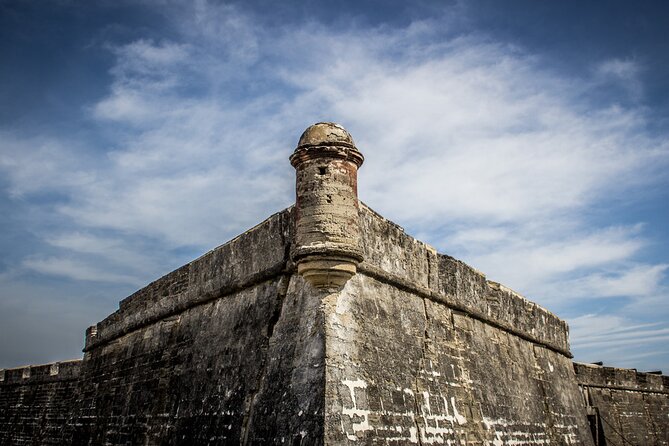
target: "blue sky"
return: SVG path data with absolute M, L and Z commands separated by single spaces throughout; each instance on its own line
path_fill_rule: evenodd
M 669 7 L 663 2 L 536 2 L 532 1 L 402 2 L 340 2 L 4 1 L 0 0 L 0 340 L 0 367 L 80 357 L 84 330 L 116 309 L 118 301 L 144 285 L 222 243 L 293 202 L 294 172 L 287 159 L 304 127 L 321 120 L 340 122 L 350 131 L 367 160 L 359 173 L 361 199 L 411 234 L 464 261 L 569 321 L 576 360 L 669 371 L 669 137 L 669 40 Z

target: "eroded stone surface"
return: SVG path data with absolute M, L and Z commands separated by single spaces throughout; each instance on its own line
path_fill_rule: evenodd
M 576 365 L 576 376 L 570 358 L 567 325 L 553 314 L 456 259 L 442 255 L 357 201 L 357 172 L 363 160 L 346 130 L 331 123 L 319 123 L 305 131 L 291 160 L 297 171 L 297 203 L 238 237 L 146 286 L 121 302 L 118 310 L 87 330 L 84 360 L 0 371 L 0 444 L 149 445 L 289 444 L 294 446 L 359 444 L 380 445 L 593 445 L 590 423 L 613 444 L 668 445 L 669 377 L 641 374 L 634 371 Z
M 588 410 L 588 415 L 594 434 L 612 445 L 624 444 L 643 445 L 669 445 L 669 376 L 641 373 L 635 370 L 574 363 L 577 381 L 582 393 L 583 400 Z
M 298 142 L 298 148 L 326 145 L 331 146 L 337 146 L 356 147 L 352 137 L 344 127 L 338 124 L 329 122 L 320 122 L 308 127 L 301 136 Z
M 81 359 L 44 365 L 23 367 L 12 369 L 0 370 L 0 445 L 61 445 L 63 431 L 70 420 L 71 412 L 75 405 L 81 364 Z
M 506 444 L 524 445 L 545 444 L 592 444 L 578 390 L 574 380 L 569 358 L 457 312 L 441 304 L 358 274 L 339 292 L 326 298 L 326 390 L 325 435 L 327 444 Z

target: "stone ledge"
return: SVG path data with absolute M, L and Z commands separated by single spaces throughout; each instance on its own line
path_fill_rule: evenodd
M 544 345 L 569 357 L 568 326 L 565 322 L 544 308 L 501 284 L 487 280 L 483 273 L 448 255 L 438 254 L 433 247 L 408 235 L 402 227 L 383 217 L 364 204 L 360 202 L 360 218 L 362 229 L 362 244 L 364 259 L 361 268 L 368 271 L 382 271 L 394 284 L 401 283 L 411 289 L 419 289 L 451 307 L 493 325 L 537 343 Z
M 474 319 L 518 337 L 556 352 L 569 358 L 573 357 L 569 350 L 560 345 L 515 328 L 504 321 L 497 320 L 474 308 L 467 306 L 450 296 L 445 294 L 441 294 L 429 289 L 415 284 L 399 276 L 387 272 L 373 265 L 364 262 L 359 265 L 358 269 L 359 273 L 367 275 L 375 279 L 406 291 L 445 305 L 450 308 Z
M 75 380 L 79 379 L 82 360 L 78 359 L 75 360 L 63 361 L 39 365 L 31 365 L 8 369 L 0 369 L 0 386 L 19 385 L 28 385 Z
M 87 331 L 85 352 L 133 331 L 184 311 L 190 308 L 233 293 L 281 274 L 288 268 L 290 243 L 293 231 L 293 208 L 291 207 L 273 215 L 260 224 L 187 264 L 153 282 L 120 302 L 119 309 Z M 255 252 L 263 255 L 250 255 Z
M 601 388 L 606 388 L 614 390 L 669 394 L 669 376 L 639 372 L 634 369 L 627 369 L 574 362 L 574 369 L 578 385 L 583 386 Z
M 470 312 L 483 315 L 486 319 L 503 326 L 512 327 L 514 331 L 518 332 L 565 352 L 569 352 L 568 333 L 568 326 L 565 322 L 544 308 L 505 286 L 499 283 L 488 280 L 484 274 L 460 261 L 449 256 L 439 254 L 438 259 L 438 270 L 439 280 L 437 292 L 460 304 Z
M 434 248 L 406 234 L 402 228 L 360 203 L 360 214 L 362 229 L 362 245 L 365 259 L 361 265 L 361 272 L 380 277 L 384 280 L 426 296 L 475 318 L 570 357 L 567 324 L 545 309 L 504 286 L 486 279 L 485 275 L 450 256 L 438 254 Z M 119 310 L 88 330 L 84 352 L 131 332 L 189 309 L 293 270 L 289 255 L 294 230 L 293 207 L 273 215 L 250 230 L 157 280 L 120 302 Z M 263 252 L 262 256 L 249 256 L 248 252 Z

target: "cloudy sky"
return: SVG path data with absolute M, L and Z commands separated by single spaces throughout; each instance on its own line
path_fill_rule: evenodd
M 0 367 L 80 357 L 84 330 L 116 309 L 118 301 L 143 285 L 202 254 L 294 202 L 294 171 L 287 161 L 303 129 L 316 121 L 338 121 L 349 130 L 367 159 L 360 172 L 360 199 L 416 236 L 545 306 L 570 323 L 575 359 L 644 370 L 669 368 L 669 40 L 669 8 L 665 2 L 562 2 L 506 1 L 259 1 L 255 2 L 157 1 L 0 1 Z

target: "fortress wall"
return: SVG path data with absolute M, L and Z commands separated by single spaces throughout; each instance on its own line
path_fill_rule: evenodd
M 289 442 L 304 435 L 306 444 L 316 444 L 322 433 L 322 335 L 317 302 L 299 286 L 301 278 L 286 275 L 271 279 L 243 290 L 186 310 L 179 314 L 147 326 L 89 351 L 82 370 L 81 393 L 69 440 L 74 444 L 240 444 L 246 438 L 250 444 L 260 444 L 270 439 L 285 437 Z
M 592 444 L 584 410 L 569 358 L 431 300 L 359 273 L 350 280 L 341 293 L 334 293 L 326 298 L 326 444 L 456 444 L 460 443 L 533 445 L 540 444 Z
M 488 323 L 496 325 L 505 330 L 569 356 L 568 327 L 565 322 L 542 307 L 501 284 L 486 279 L 485 275 L 464 263 L 449 256 L 439 255 L 439 275 L 438 292 L 444 296 L 447 303 L 451 302 L 462 306 L 461 310 Z
M 333 444 L 457 444 L 461 442 L 528 445 L 533 444 L 592 444 L 583 407 L 568 352 L 566 324 L 550 313 L 500 285 L 486 281 L 483 275 L 450 257 L 438 255 L 432 248 L 406 235 L 400 228 L 363 207 L 361 211 L 365 261 L 341 292 L 326 296 L 326 443 Z M 495 307 L 506 305 L 506 313 Z
M 586 364 L 574 363 L 576 377 L 588 410 L 588 417 L 595 432 L 604 441 L 599 444 L 616 445 L 624 444 L 645 445 L 669 445 L 669 376 L 658 375 L 638 372 L 633 369 L 624 369 Z
M 55 398 L 61 410 L 56 426 L 43 441 L 79 445 L 114 444 L 264 444 L 280 442 L 305 445 L 338 444 L 353 442 L 391 444 L 438 444 L 460 441 L 521 444 L 591 444 L 585 414 L 566 349 L 566 325 L 556 317 L 455 259 L 437 254 L 431 247 L 406 235 L 402 229 L 362 205 L 362 239 L 365 261 L 340 293 L 317 290 L 295 274 L 288 258 L 293 230 L 293 209 L 279 213 L 237 238 L 156 281 L 121 302 L 119 310 L 89 330 L 79 381 L 69 381 L 69 400 Z M 37 438 L 40 414 L 24 413 L 18 404 L 1 402 L 6 418 L 21 416 L 22 439 Z M 48 410 L 36 401 L 34 412 Z M 16 398 L 3 389 L 0 398 Z M 10 372 L 6 382 L 17 380 Z
M 323 421 L 323 355 L 322 318 L 318 303 L 303 286 L 301 278 L 286 271 L 288 243 L 292 229 L 292 212 L 288 210 L 273 216 L 250 231 L 142 289 L 121 303 L 119 310 L 91 330 L 82 367 L 78 400 L 63 443 L 79 445 L 124 444 L 259 444 L 282 437 L 289 445 L 297 439 L 304 444 L 321 444 Z
M 272 216 L 260 224 L 225 244 L 153 282 L 120 302 L 119 309 L 94 327 L 92 335 L 87 337 L 86 351 L 132 331 L 211 300 L 230 294 L 277 275 L 285 269 L 293 230 L 293 207 Z
M 81 364 L 81 360 L 74 360 L 42 365 L 0 370 L 0 444 L 23 445 L 59 445 L 63 429 L 68 419 L 76 392 Z
M 568 327 L 566 323 L 547 310 L 500 284 L 486 279 L 485 275 L 464 263 L 449 256 L 439 254 L 430 246 L 406 234 L 401 227 L 377 214 L 367 206 L 361 205 L 360 216 L 362 229 L 362 243 L 365 260 L 359 269 L 365 273 L 383 280 L 388 277 L 396 284 L 408 290 L 440 302 L 482 321 L 569 356 Z
M 295 446 L 338 444 L 594 445 L 589 423 L 594 418 L 595 435 L 606 434 L 610 444 L 651 444 L 667 444 L 667 378 L 616 369 L 603 369 L 571 364 L 566 322 L 455 258 L 440 254 L 357 201 L 357 169 L 364 160 L 346 129 L 331 123 L 318 123 L 306 130 L 290 160 L 297 172 L 297 203 L 236 238 L 159 279 L 120 302 L 119 310 L 87 330 L 84 360 L 0 371 L 0 443 L 22 444 L 129 445 L 289 444 Z

